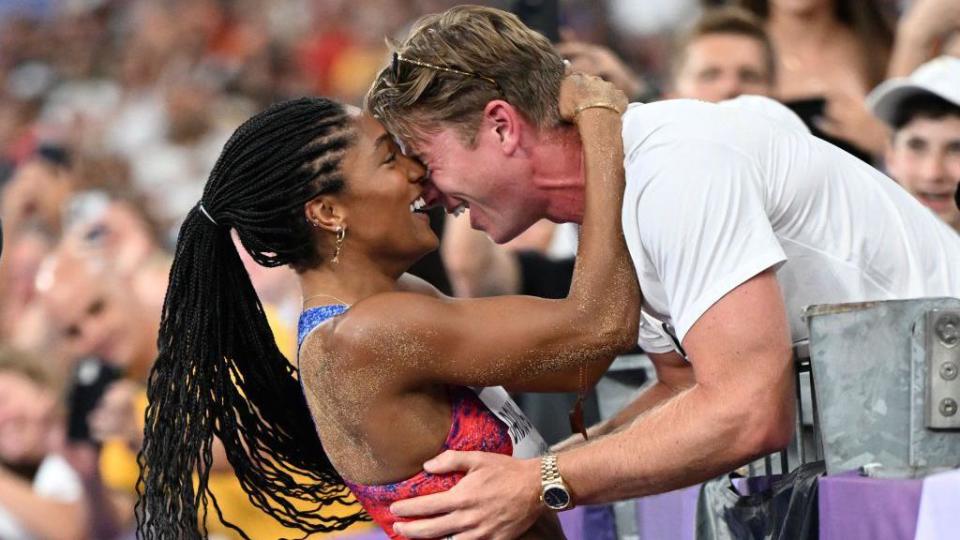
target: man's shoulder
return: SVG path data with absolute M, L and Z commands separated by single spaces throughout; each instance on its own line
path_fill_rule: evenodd
M 693 99 L 668 99 L 649 103 L 631 103 L 624 114 L 623 121 L 625 129 L 635 129 L 643 127 L 651 129 L 657 126 L 684 120 L 688 118 L 694 118 L 699 114 L 714 108 L 713 104 Z
M 645 142 L 667 142 L 694 138 L 704 141 L 713 140 L 731 142 L 751 131 L 762 131 L 769 135 L 783 128 L 793 131 L 810 132 L 799 117 L 789 109 L 775 100 L 760 96 L 742 96 L 716 104 L 690 99 L 671 99 L 645 104 L 631 104 L 623 118 L 623 133 L 626 152 Z
M 716 134 L 712 126 L 722 125 L 731 112 L 714 104 L 692 99 L 670 99 L 646 104 L 631 104 L 623 117 L 623 137 L 625 154 L 628 158 L 642 146 L 649 149 L 654 147 L 697 139 L 701 140 L 709 140 Z

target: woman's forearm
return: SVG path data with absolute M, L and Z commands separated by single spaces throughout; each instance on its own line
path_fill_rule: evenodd
M 624 159 L 620 114 L 605 108 L 592 108 L 581 111 L 578 120 L 578 129 L 582 142 L 584 176 L 585 180 L 584 215 L 581 226 L 579 247 L 569 296 L 583 311 L 593 329 L 603 341 L 611 340 L 619 345 L 631 346 L 636 336 L 639 313 L 640 291 L 622 232 L 621 213 L 625 184 L 623 163 Z

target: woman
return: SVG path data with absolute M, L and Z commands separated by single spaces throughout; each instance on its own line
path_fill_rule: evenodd
M 138 517 L 142 537 L 196 537 L 198 524 L 197 508 L 206 506 L 213 434 L 220 439 L 240 480 L 255 503 L 284 524 L 310 532 L 339 530 L 368 517 L 362 510 L 336 516 L 324 511 L 353 491 L 368 512 L 391 534 L 392 518 L 387 509 L 391 500 L 450 488 L 458 478 L 429 476 L 421 464 L 446 448 L 494 451 L 532 457 L 543 448 L 496 389 L 491 403 L 464 387 L 507 384 L 527 389 L 570 390 L 603 371 L 614 354 L 633 345 L 638 321 L 639 291 L 621 234 L 619 211 L 624 186 L 619 113 L 594 105 L 601 102 L 622 112 L 627 100 L 601 79 L 571 75 L 562 86 L 559 108 L 564 119 L 575 120 L 583 141 L 587 194 L 578 263 L 570 295 L 562 301 L 517 297 L 452 301 L 404 274 L 406 269 L 439 243 L 422 211 L 425 170 L 419 162 L 403 156 L 378 121 L 323 99 L 302 99 L 274 106 L 241 125 L 227 144 L 207 183 L 201 203 L 189 213 L 181 229 L 159 339 L 160 353 L 150 379 L 144 447 L 141 456 L 143 494 Z M 298 272 L 304 297 L 298 373 L 277 350 L 255 293 L 229 236 L 234 228 L 247 252 L 262 266 L 290 265 Z M 562 537 L 553 515 L 534 524 L 530 537 Z
M 864 98 L 871 89 L 884 80 L 893 43 L 893 29 L 875 0 L 739 0 L 741 4 L 763 19 L 777 52 L 777 98 L 798 112 L 818 135 L 868 161 L 882 155 L 887 137 L 885 128 L 865 107 Z

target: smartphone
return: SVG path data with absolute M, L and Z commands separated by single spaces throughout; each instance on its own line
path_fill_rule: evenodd
M 560 41 L 560 15 L 559 0 L 514 0 L 512 5 L 511 12 L 518 16 L 524 24 L 548 38 L 551 42 L 556 43 Z
M 800 117 L 807 126 L 815 126 L 814 121 L 825 113 L 826 101 L 824 98 L 812 98 L 785 102 L 782 104 L 790 109 Z
M 813 135 L 830 143 L 851 154 L 865 162 L 871 165 L 873 159 L 869 152 L 854 145 L 846 140 L 835 138 L 822 131 L 818 125 L 818 121 L 824 116 L 827 104 L 825 98 L 811 98 L 782 103 L 798 115 L 811 131 Z
M 67 434 L 69 440 L 75 442 L 91 442 L 90 430 L 88 420 L 90 413 L 96 408 L 104 394 L 111 384 L 122 377 L 122 370 L 95 357 L 88 357 L 79 361 L 74 369 L 69 386 L 67 398 L 68 419 Z

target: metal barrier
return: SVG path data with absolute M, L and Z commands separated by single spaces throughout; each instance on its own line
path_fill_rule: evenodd
M 922 298 L 916 299 L 861 303 L 811 306 L 804 312 L 810 331 L 809 341 L 794 344 L 798 412 L 794 440 L 788 449 L 763 459 L 763 473 L 772 474 L 774 460 L 778 461 L 782 473 L 795 469 L 789 465 L 796 459 L 796 465 L 824 459 L 828 474 L 857 469 L 867 465 L 887 476 L 916 477 L 960 465 L 960 298 Z M 809 377 L 809 385 L 804 384 L 804 376 Z M 756 462 L 750 472 L 758 472 Z

